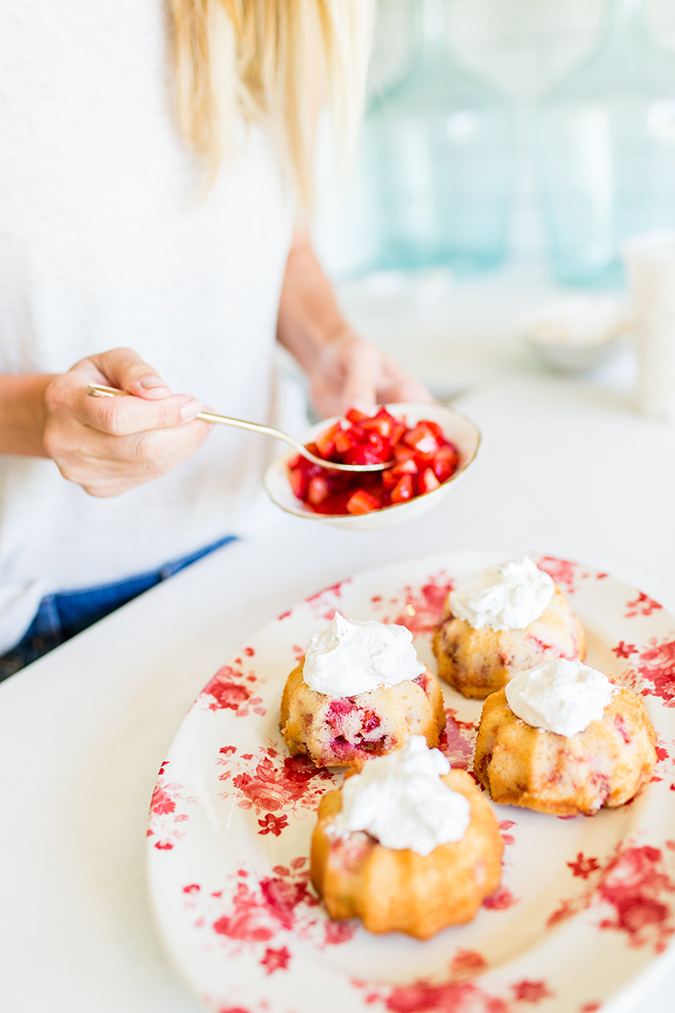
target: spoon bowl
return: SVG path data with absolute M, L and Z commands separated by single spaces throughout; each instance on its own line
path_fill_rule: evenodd
M 430 510 L 446 496 L 475 460 L 481 440 L 480 432 L 473 422 L 452 408 L 438 403 L 404 402 L 385 404 L 386 409 L 394 416 L 405 416 L 408 426 L 413 426 L 419 421 L 427 419 L 438 423 L 447 439 L 456 445 L 459 455 L 459 464 L 455 473 L 435 490 L 407 501 L 362 514 L 320 514 L 313 511 L 294 495 L 288 478 L 288 464 L 297 455 L 290 453 L 281 455 L 268 466 L 264 476 L 264 484 L 267 492 L 274 503 L 286 512 L 300 518 L 327 523 L 333 526 L 355 530 L 374 530 L 389 527 L 412 519 Z M 339 418 L 324 419 L 312 427 L 304 438 L 304 442 L 311 442 Z

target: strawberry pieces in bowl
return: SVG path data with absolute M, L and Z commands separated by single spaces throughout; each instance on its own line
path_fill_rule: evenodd
M 293 494 L 315 513 L 332 516 L 365 514 L 408 501 L 436 490 L 458 470 L 460 455 L 457 446 L 446 437 L 440 425 L 432 419 L 422 418 L 409 427 L 405 416 L 395 416 L 383 405 L 372 417 L 352 408 L 343 419 L 338 419 L 317 434 L 307 448 L 327 462 L 325 468 L 310 462 L 300 454 L 288 461 L 288 476 Z M 330 461 L 348 464 L 371 464 L 393 461 L 392 466 L 382 471 L 351 474 L 330 469 Z

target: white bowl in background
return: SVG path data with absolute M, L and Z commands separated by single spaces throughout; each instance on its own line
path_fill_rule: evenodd
M 327 515 L 314 512 L 293 494 L 288 477 L 288 464 L 297 455 L 293 451 L 276 458 L 268 467 L 264 476 L 264 486 L 274 503 L 286 512 L 308 520 L 324 522 L 333 526 L 355 530 L 374 530 L 391 526 L 410 520 L 433 508 L 450 492 L 454 485 L 467 471 L 475 459 L 481 440 L 480 432 L 473 422 L 457 411 L 440 403 L 405 402 L 385 404 L 386 409 L 394 416 L 405 416 L 409 428 L 424 418 L 436 422 L 441 428 L 446 438 L 456 446 L 459 453 L 459 466 L 453 475 L 436 489 L 408 501 L 358 515 Z M 335 417 L 323 420 L 312 427 L 304 437 L 304 443 L 308 443 L 339 419 Z
M 582 293 L 577 292 L 564 295 L 535 307 L 518 319 L 516 326 L 527 346 L 540 361 L 552 369 L 565 372 L 583 372 L 600 365 L 614 354 L 621 340 L 628 334 L 632 325 L 631 312 L 624 297 L 607 293 Z

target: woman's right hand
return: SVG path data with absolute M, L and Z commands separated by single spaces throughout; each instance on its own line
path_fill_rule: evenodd
M 44 446 L 47 456 L 54 460 L 64 478 L 79 485 L 93 497 L 115 496 L 165 474 L 187 459 L 199 449 L 213 426 L 195 417 L 204 407 L 190 395 L 173 394 L 151 367 L 131 349 L 118 348 L 80 360 L 66 373 L 52 377 L 45 391 L 46 419 L 44 431 Z M 86 393 L 89 383 L 118 387 L 134 397 L 92 397 Z

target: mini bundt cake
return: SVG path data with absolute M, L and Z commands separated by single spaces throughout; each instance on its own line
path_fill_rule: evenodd
M 514 674 L 551 658 L 584 659 L 586 646 L 583 629 L 565 597 L 547 573 L 538 569 L 528 557 L 519 562 L 483 571 L 448 596 L 444 616 L 434 635 L 433 650 L 438 660 L 439 676 L 466 697 L 483 699 L 503 687 Z
M 493 810 L 469 774 L 453 768 L 437 749 L 428 750 L 422 737 L 414 737 L 397 753 L 368 762 L 361 773 L 348 777 L 342 789 L 327 792 L 321 800 L 311 846 L 311 878 L 332 919 L 359 917 L 369 932 L 400 931 L 424 940 L 446 926 L 467 922 L 475 916 L 483 900 L 499 886 L 503 843 Z
M 651 777 L 656 761 L 656 736 L 641 699 L 635 693 L 614 683 L 610 678 L 578 662 L 559 661 L 546 663 L 515 676 L 504 688 L 488 697 L 482 708 L 473 771 L 495 802 L 506 803 L 560 816 L 593 815 L 602 807 L 617 807 L 629 801 Z
M 409 631 L 404 627 L 371 623 L 350 623 L 337 613 L 328 629 L 312 638 L 305 657 L 287 678 L 281 701 L 280 729 L 291 755 L 306 754 L 319 766 L 345 766 L 359 769 L 367 759 L 399 749 L 412 734 L 423 735 L 430 746 L 436 746 L 445 725 L 445 714 L 441 687 L 435 677 L 418 661 Z

